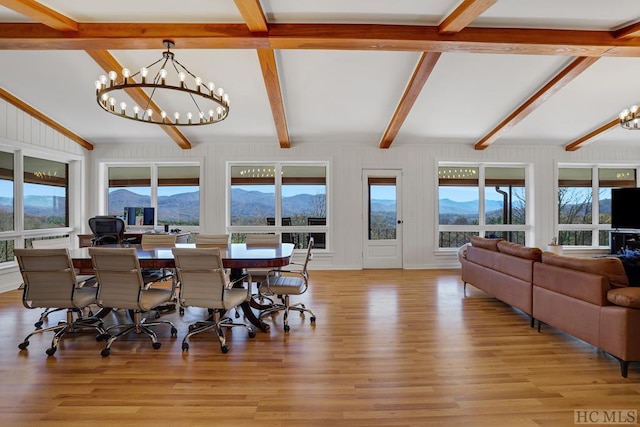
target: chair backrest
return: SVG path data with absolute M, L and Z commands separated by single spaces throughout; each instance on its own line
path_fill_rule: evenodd
M 98 304 L 102 306 L 126 309 L 139 309 L 141 296 L 144 283 L 137 255 L 135 248 L 118 248 L 90 247 L 89 251 L 98 282 Z
M 280 243 L 280 234 L 246 234 L 246 246 L 278 246 Z
M 63 308 L 76 308 L 74 301 L 75 290 L 77 281 L 72 262 L 67 248 L 48 249 L 27 249 L 15 248 L 14 252 L 23 278 L 24 286 L 23 300 L 25 306 L 46 308 L 50 307 Z
M 195 241 L 196 247 L 200 247 L 204 248 L 209 247 L 227 247 L 229 242 L 230 236 L 229 234 L 210 234 L 212 235 L 196 234 Z
M 227 308 L 224 304 L 224 292 L 230 282 L 222 262 L 219 248 L 172 248 L 180 287 L 180 304 L 184 306 L 190 306 L 205 307 L 215 309 Z
M 56 238 L 51 238 L 47 239 L 47 238 L 42 239 L 32 240 L 32 247 L 35 249 L 62 249 L 66 248 L 67 249 L 71 249 L 71 239 L 67 236 L 68 237 Z
M 305 260 L 303 266 L 303 274 L 308 277 L 308 271 L 307 269 L 309 261 L 313 258 L 312 251 L 315 245 L 314 237 L 310 237 L 309 239 L 307 251 Z
M 125 223 L 123 219 L 113 216 L 96 216 L 88 220 L 89 226 L 95 237 L 95 245 L 106 244 L 121 243 L 124 239 Z
M 174 247 L 176 243 L 176 234 L 156 234 L 148 233 L 143 235 L 142 233 L 141 244 L 143 248 L 163 248 Z

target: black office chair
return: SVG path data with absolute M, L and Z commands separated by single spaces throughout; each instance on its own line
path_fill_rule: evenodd
M 108 244 L 115 244 L 127 242 L 133 243 L 135 239 L 124 239 L 125 223 L 121 218 L 113 216 L 97 216 L 89 219 L 89 226 L 93 233 L 92 246 L 96 246 Z
M 314 247 L 317 248 L 322 248 L 322 249 L 326 248 L 325 233 L 310 233 L 310 237 L 314 238 Z M 326 226 L 326 218 L 320 217 L 307 217 L 307 225 L 314 226 Z

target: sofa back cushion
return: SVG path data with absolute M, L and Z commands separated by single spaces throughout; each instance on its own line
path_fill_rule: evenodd
M 541 261 L 542 251 L 540 248 L 522 246 L 522 245 L 514 243 L 507 241 L 499 241 L 497 245 L 498 250 L 503 253 L 521 258 L 529 259 L 535 261 Z
M 481 248 L 471 245 L 466 252 L 466 261 L 500 272 L 506 275 L 511 276 L 530 283 L 533 278 L 533 267 L 534 261 L 530 259 L 522 258 L 515 256 L 488 249 Z
M 494 251 L 498 251 L 498 246 L 496 245 L 500 242 L 505 240 L 501 238 L 486 238 L 478 236 L 471 236 L 471 242 L 472 246 L 486 249 Z
M 608 279 L 612 287 L 627 287 L 629 283 L 624 267 L 620 259 L 612 257 L 596 258 L 584 258 L 572 257 L 555 254 L 551 252 L 544 252 L 542 255 L 542 262 L 548 264 L 575 270 L 603 276 Z

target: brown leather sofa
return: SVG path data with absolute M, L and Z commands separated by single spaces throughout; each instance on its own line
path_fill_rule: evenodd
M 533 323 L 537 319 L 539 331 L 542 323 L 555 327 L 603 350 L 620 361 L 622 377 L 627 376 L 629 362 L 640 361 L 640 287 L 628 287 L 628 280 L 623 266 L 619 258 L 581 258 L 558 255 L 535 248 L 529 248 L 497 239 L 487 239 L 475 237 L 461 256 L 462 280 L 474 286 L 530 315 Z
M 466 253 L 461 256 L 462 274 L 465 293 L 467 283 L 508 304 L 532 316 L 532 300 L 533 266 L 536 261 L 540 261 L 542 252 L 539 248 L 530 248 L 508 242 L 503 239 L 490 239 L 475 236 L 471 237 L 471 246 L 466 247 Z M 533 326 L 534 317 L 531 317 L 531 325 Z

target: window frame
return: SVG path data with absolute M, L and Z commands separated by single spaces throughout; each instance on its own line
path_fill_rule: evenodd
M 295 234 L 300 233 L 312 234 L 319 233 L 325 235 L 325 248 L 315 248 L 320 251 L 329 251 L 331 241 L 330 235 L 331 225 L 331 198 L 330 161 L 226 161 L 226 188 L 225 227 L 228 234 L 271 233 L 277 233 L 281 235 L 285 233 Z M 292 166 L 325 167 L 325 212 L 326 220 L 325 225 L 282 225 L 282 168 Z M 275 167 L 274 186 L 275 208 L 275 225 L 231 225 L 232 191 L 232 167 Z
M 84 187 L 84 157 L 81 155 L 40 147 L 36 149 L 33 146 L 10 140 L 0 138 L 0 151 L 13 154 L 13 198 L 14 222 L 12 230 L 0 231 L 0 241 L 13 241 L 13 248 L 23 248 L 29 246 L 31 241 L 35 239 L 60 237 L 69 236 L 73 237 L 81 228 L 81 221 Z M 68 172 L 66 179 L 67 183 L 66 215 L 68 224 L 63 227 L 43 228 L 24 230 L 24 157 L 53 161 L 65 164 Z M 15 266 L 15 260 L 0 262 L 0 271 Z
M 158 168 L 171 167 L 184 167 L 186 166 L 199 168 L 199 206 L 198 225 L 189 226 L 183 225 L 178 226 L 182 231 L 189 232 L 198 232 L 202 226 L 203 216 L 203 168 L 203 162 L 199 159 L 179 162 L 173 161 L 157 161 L 135 162 L 109 161 L 101 162 L 99 166 L 99 172 L 101 179 L 101 192 L 102 196 L 99 201 L 98 211 L 105 215 L 109 209 L 109 168 L 125 168 L 129 167 L 133 168 L 148 167 L 150 170 L 150 186 L 151 190 L 150 199 L 150 207 L 154 207 L 154 223 L 157 229 L 163 227 L 158 222 L 158 186 L 159 188 Z
M 519 162 L 471 162 L 437 161 L 435 165 L 435 182 L 434 225 L 435 229 L 434 246 L 436 252 L 455 252 L 457 248 L 440 246 L 440 232 L 453 232 L 484 236 L 492 232 L 523 232 L 525 237 L 525 245 L 535 241 L 533 218 L 533 189 L 532 164 Z M 440 167 L 465 168 L 478 168 L 478 224 L 452 225 L 441 225 L 439 217 L 440 213 L 440 186 L 439 171 Z M 525 224 L 486 224 L 486 183 L 485 172 L 487 168 L 524 168 L 525 210 Z
M 605 244 L 601 244 L 599 237 L 601 231 L 609 232 L 612 230 L 610 224 L 600 224 L 599 195 L 600 186 L 599 177 L 599 169 L 631 169 L 635 170 L 636 180 L 636 187 L 640 186 L 640 165 L 623 163 L 619 164 L 611 163 L 576 163 L 558 162 L 555 167 L 554 192 L 554 236 L 559 236 L 562 231 L 591 231 L 591 245 L 563 245 L 563 249 L 575 250 L 584 249 L 610 249 L 610 240 Z M 560 224 L 559 202 L 558 197 L 560 186 L 560 169 L 591 169 L 591 195 L 592 203 L 591 224 Z M 615 188 L 613 187 L 604 187 L 607 188 Z

